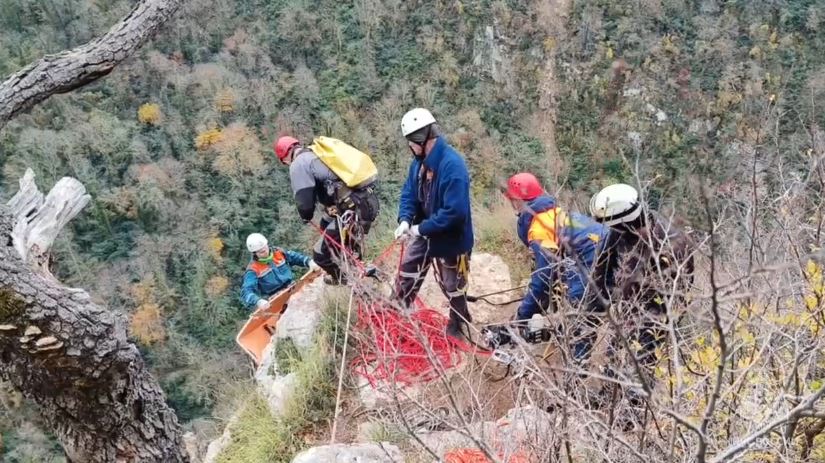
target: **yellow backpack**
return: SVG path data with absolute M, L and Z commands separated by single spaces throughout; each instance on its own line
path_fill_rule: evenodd
M 377 168 L 369 156 L 361 151 L 335 138 L 321 136 L 314 139 L 309 147 L 329 169 L 333 171 L 349 188 L 357 187 L 377 175 Z

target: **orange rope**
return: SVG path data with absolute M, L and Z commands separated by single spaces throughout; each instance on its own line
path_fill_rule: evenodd
M 458 448 L 446 452 L 444 456 L 444 463 L 490 463 L 490 461 L 481 450 L 470 448 Z M 529 463 L 530 461 L 526 453 L 522 451 L 518 451 L 505 460 L 503 455 L 499 453 L 499 458 L 503 459 L 505 463 Z

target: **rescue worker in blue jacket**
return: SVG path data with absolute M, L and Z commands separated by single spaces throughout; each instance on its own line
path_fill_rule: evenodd
M 261 233 L 251 233 L 246 240 L 247 249 L 252 253 L 252 258 L 244 275 L 241 293 L 241 299 L 245 307 L 252 309 L 267 309 L 269 305 L 269 297 L 293 283 L 294 279 L 290 266 L 308 267 L 313 272 L 321 269 L 310 258 L 300 253 L 276 248 L 270 248 L 267 240 Z
M 509 178 L 504 193 L 518 214 L 518 237 L 532 251 L 536 269 L 532 275 L 527 294 L 518 309 L 516 320 L 521 321 L 529 320 L 533 315 L 547 310 L 553 298 L 563 293 L 571 304 L 582 305 L 588 311 L 598 306 L 593 300 L 596 292 L 590 289 L 590 274 L 597 260 L 601 245 L 608 237 L 608 228 L 584 215 L 566 212 L 556 204 L 555 199 L 545 194 L 539 180 L 531 173 L 519 173 Z M 573 354 L 576 359 L 583 359 L 589 352 L 597 319 L 586 314 L 581 324 L 574 332 L 579 339 L 574 343 Z
M 408 234 L 412 238 L 405 251 L 395 286 L 395 294 L 403 306 L 408 308 L 415 298 L 432 263 L 435 263 L 437 281 L 449 301 L 451 309 L 446 334 L 454 338 L 459 338 L 463 335 L 462 328 L 472 321 L 467 304 L 466 293 L 471 252 L 474 240 L 470 206 L 470 178 L 464 159 L 448 144 L 432 114 L 424 108 L 415 108 L 405 114 L 401 122 L 402 132 L 413 155 L 413 159 L 401 194 L 398 218 L 399 225 L 394 234 L 396 239 Z

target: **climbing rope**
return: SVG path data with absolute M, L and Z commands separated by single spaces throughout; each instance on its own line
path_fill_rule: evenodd
M 462 360 L 461 351 L 469 348 L 445 336 L 447 317 L 429 307 L 417 297 L 414 303 L 417 310 L 407 315 L 397 309 L 397 303 L 386 297 L 359 290 L 353 292 L 357 302 L 356 320 L 353 336 L 356 340 L 358 354 L 350 363 L 351 371 L 365 378 L 375 388 L 381 382 L 394 382 L 406 385 L 435 379 L 444 370 L 458 366 Z M 362 272 L 367 268 L 347 246 L 330 236 L 322 228 L 312 224 L 328 243 L 338 249 L 343 260 Z M 373 263 L 374 267 L 380 265 L 400 246 L 398 267 L 403 259 L 404 247 L 395 241 L 382 251 Z M 358 281 L 353 281 L 352 285 L 358 285 Z
M 506 289 L 488 293 L 480 295 L 468 295 L 467 298 L 468 302 L 472 302 L 483 301 L 491 305 L 498 306 L 503 306 L 522 301 L 524 297 L 515 298 L 507 301 L 499 302 L 491 301 L 487 299 L 490 296 L 498 295 L 523 289 L 528 287 L 526 285 L 518 286 Z
M 444 463 L 491 463 L 485 454 L 480 450 L 471 448 L 458 448 L 446 452 L 443 459 Z M 530 460 L 524 451 L 519 451 L 505 458 L 501 453 L 497 456 L 505 463 L 529 463 Z
M 354 359 L 351 364 L 352 371 L 367 379 L 374 388 L 381 382 L 392 381 L 406 385 L 418 382 L 425 382 L 436 378 L 442 371 L 459 365 L 462 359 L 458 349 L 445 335 L 447 318 L 432 309 L 420 309 L 407 316 L 393 309 L 387 310 L 384 304 L 379 302 L 371 304 L 363 303 L 359 306 L 358 319 L 355 329 L 359 334 L 359 356 Z

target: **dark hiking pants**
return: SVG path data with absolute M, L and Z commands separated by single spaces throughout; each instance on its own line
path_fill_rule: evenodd
M 405 308 L 409 307 L 415 299 L 432 264 L 435 263 L 436 279 L 451 307 L 450 318 L 452 324 L 457 325 L 472 321 L 467 305 L 466 292 L 468 282 L 469 262 L 470 258 L 469 253 L 446 257 L 429 257 L 428 240 L 422 237 L 417 237 L 412 239 L 406 247 L 395 286 L 395 293 L 397 298 Z

